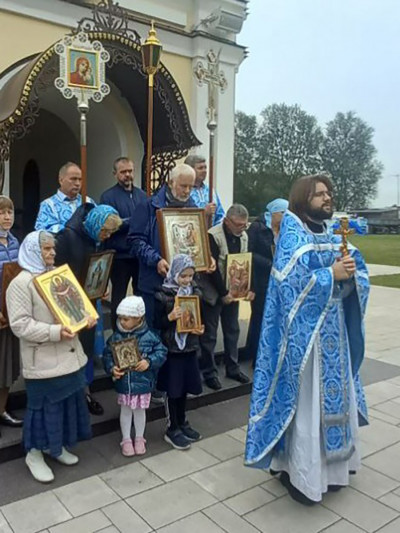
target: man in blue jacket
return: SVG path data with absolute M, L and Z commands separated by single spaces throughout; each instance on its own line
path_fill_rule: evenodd
M 174 168 L 171 172 L 168 184 L 164 184 L 160 190 L 145 202 L 138 205 L 131 219 L 128 238 L 131 249 L 131 253 L 139 259 L 139 278 L 138 285 L 139 291 L 145 302 L 146 310 L 146 319 L 149 326 L 153 328 L 154 304 L 154 292 L 161 284 L 169 269 L 169 264 L 161 255 L 159 232 L 157 225 L 156 210 L 167 207 L 174 208 L 196 207 L 190 196 L 195 180 L 195 171 L 189 165 L 181 164 Z
M 111 314 L 113 326 L 115 327 L 116 319 L 116 309 L 119 304 L 126 295 L 129 282 L 132 282 L 133 289 L 137 291 L 139 264 L 137 258 L 132 256 L 127 239 L 130 221 L 135 215 L 138 204 L 146 201 L 146 196 L 144 192 L 133 184 L 134 180 L 134 165 L 133 161 L 126 157 L 119 157 L 114 161 L 113 168 L 113 174 L 117 180 L 117 184 L 102 193 L 100 203 L 114 207 L 123 221 L 121 228 L 107 242 L 107 248 L 116 250 L 111 275 L 112 286 L 111 307 Z

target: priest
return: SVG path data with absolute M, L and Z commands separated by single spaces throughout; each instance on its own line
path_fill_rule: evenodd
M 349 244 L 349 255 L 341 256 L 340 236 L 334 235 L 326 223 L 333 215 L 333 191 L 331 181 L 323 175 L 301 177 L 293 185 L 289 199 L 289 209 L 283 218 L 268 290 L 254 378 L 247 438 L 245 460 L 246 465 L 270 470 L 288 490 L 292 498 L 306 505 L 321 501 L 323 493 L 337 490 L 349 484 L 349 475 L 357 471 L 361 462 L 358 427 L 367 423 L 366 406 L 359 373 L 364 354 L 364 331 L 363 322 L 369 291 L 368 273 L 361 253 Z

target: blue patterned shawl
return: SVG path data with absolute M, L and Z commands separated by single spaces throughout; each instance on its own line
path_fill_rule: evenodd
M 118 215 L 117 210 L 110 206 L 101 204 L 92 209 L 87 216 L 83 224 L 85 230 L 88 235 L 92 239 L 98 244 L 100 233 L 108 217 L 113 214 Z

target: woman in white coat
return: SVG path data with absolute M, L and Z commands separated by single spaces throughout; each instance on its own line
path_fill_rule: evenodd
M 48 454 L 64 465 L 72 466 L 78 462 L 78 457 L 68 451 L 65 447 L 72 447 L 80 440 L 91 438 L 90 421 L 84 391 L 86 383 L 84 369 L 87 359 L 77 335 L 72 333 L 67 327 L 57 324 L 45 302 L 37 291 L 33 281 L 35 276 L 53 268 L 55 255 L 55 241 L 52 235 L 43 231 L 36 231 L 27 235 L 20 247 L 18 261 L 23 270 L 11 283 L 7 291 L 6 296 L 10 326 L 14 334 L 20 339 L 22 370 L 26 385 L 27 405 L 24 423 L 24 445 L 27 452 L 26 463 L 34 478 L 41 482 L 51 482 L 54 478 L 53 472 L 44 460 L 44 454 Z M 91 321 L 90 326 L 94 326 L 96 321 Z

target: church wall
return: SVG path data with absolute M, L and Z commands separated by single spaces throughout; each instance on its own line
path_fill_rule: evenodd
M 0 25 L 1 29 L 0 34 L 0 72 L 16 62 L 24 58 L 33 54 L 42 52 L 69 32 L 71 28 L 19 15 L 14 14 L 0 10 Z

